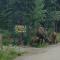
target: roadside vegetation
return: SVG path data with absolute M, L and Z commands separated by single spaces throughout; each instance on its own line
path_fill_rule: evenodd
M 19 46 L 17 50 L 16 47 L 17 49 L 17 44 L 16 46 L 17 42 L 15 45 L 14 41 L 15 40 L 10 38 L 11 33 L 5 30 L 0 30 L 0 60 L 12 60 L 18 56 L 20 56 L 24 54 L 25 52 L 20 51 L 20 47 Z
M 6 47 L 2 49 L 0 49 L 0 60 L 12 60 L 19 56 L 23 55 L 25 52 L 17 51 L 16 50 L 16 49 L 12 47 L 12 48 L 8 46 L 7 45 L 7 49 Z

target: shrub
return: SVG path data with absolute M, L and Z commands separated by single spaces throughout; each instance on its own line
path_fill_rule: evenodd
M 5 49 L 1 50 L 0 51 L 0 60 L 12 60 L 18 56 L 21 56 L 22 54 L 22 52 L 18 52 L 14 50 L 16 49 L 10 48 L 6 48 L 8 49 L 3 50 Z

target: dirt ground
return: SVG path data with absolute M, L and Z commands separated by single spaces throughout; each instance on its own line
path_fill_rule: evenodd
M 26 47 L 20 47 L 21 49 L 21 51 L 29 52 L 26 54 L 24 54 L 24 56 L 17 57 L 15 60 L 60 60 L 60 43 L 58 44 L 49 46 L 45 48 L 38 48 Z

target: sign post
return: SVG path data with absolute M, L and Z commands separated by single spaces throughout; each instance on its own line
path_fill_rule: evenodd
M 16 25 L 15 28 L 16 33 L 19 33 L 19 42 L 18 43 L 23 45 L 23 44 L 24 38 L 23 40 L 24 36 L 23 38 L 25 31 L 26 33 L 26 26 L 22 25 Z
M 26 26 L 22 25 L 16 25 L 15 27 L 15 31 L 19 33 L 24 32 L 26 32 Z

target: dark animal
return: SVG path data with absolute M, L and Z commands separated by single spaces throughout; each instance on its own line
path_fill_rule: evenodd
M 50 44 L 54 44 L 57 43 L 57 38 L 56 40 L 57 36 L 57 34 L 58 33 L 54 32 L 50 34 L 49 38 L 49 42 Z
M 47 32 L 44 27 L 39 27 L 37 30 L 37 34 L 36 34 L 38 38 L 39 36 L 39 39 L 38 40 L 41 45 L 43 44 L 43 42 L 47 43 L 48 41 Z
M 39 43 L 39 37 L 35 36 L 33 36 L 31 41 L 30 45 L 37 45 L 35 44 Z
M 32 37 L 32 40 L 30 44 L 32 45 L 37 44 L 41 44 L 42 45 L 44 43 L 48 43 L 49 41 L 47 34 L 47 32 L 45 28 L 44 27 L 40 27 L 38 28 L 37 29 L 36 36 Z

